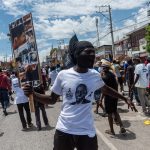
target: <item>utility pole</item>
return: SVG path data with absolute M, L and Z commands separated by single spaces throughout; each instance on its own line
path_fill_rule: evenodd
M 113 30 L 112 19 L 111 8 L 109 4 L 108 9 L 109 7 L 109 11 L 110 25 L 110 29 L 112 42 L 112 48 L 113 58 L 115 58 L 115 53 L 114 40 Z
M 98 19 L 97 17 L 95 21 L 96 21 L 97 36 L 97 47 L 101 46 L 100 45 L 99 32 L 98 23 Z
M 103 6 L 95 6 L 99 8 L 99 9 L 100 10 L 95 12 L 102 14 L 101 15 L 109 20 L 110 25 L 110 29 L 112 44 L 112 48 L 113 60 L 115 58 L 115 54 L 114 41 L 113 29 L 112 20 L 111 8 L 110 5 L 107 5 Z M 108 17 L 102 13 L 104 12 L 108 12 L 109 13 L 109 17 Z M 106 8 L 109 10 L 102 11 L 101 12 L 101 8 Z

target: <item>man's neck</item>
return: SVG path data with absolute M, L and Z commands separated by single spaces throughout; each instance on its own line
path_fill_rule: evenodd
M 74 70 L 79 73 L 84 73 L 88 72 L 88 68 L 82 68 L 77 65 L 74 67 Z

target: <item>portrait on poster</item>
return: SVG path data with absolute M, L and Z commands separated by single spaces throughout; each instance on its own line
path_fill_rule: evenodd
M 33 27 L 33 23 L 31 14 L 27 14 L 27 15 L 21 18 L 10 24 L 10 31 L 11 35 L 12 45 L 13 50 L 16 61 L 19 65 L 19 67 L 26 66 L 24 65 L 31 64 L 37 64 L 38 62 L 37 46 L 36 45 L 35 35 Z

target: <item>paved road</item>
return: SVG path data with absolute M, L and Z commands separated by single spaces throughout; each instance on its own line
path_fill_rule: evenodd
M 10 114 L 6 117 L 2 116 L 1 112 L 0 113 L 0 132 L 4 132 L 4 134 L 0 134 L 0 150 L 52 150 L 53 148 L 53 134 L 54 136 L 56 122 L 60 111 L 61 103 L 62 102 L 59 102 L 54 105 L 50 105 L 49 108 L 46 109 L 47 111 L 49 122 L 51 127 L 45 128 L 44 125 L 42 131 L 37 132 L 36 127 L 35 127 L 25 132 L 21 132 L 21 125 L 17 111 L 17 109 L 15 105 L 10 106 L 8 110 Z M 150 125 L 146 127 L 143 123 L 144 120 L 149 118 L 142 116 L 140 112 L 136 113 L 134 113 L 130 111 L 128 111 L 127 107 L 123 102 L 119 102 L 119 111 L 122 117 L 123 121 L 124 124 L 128 131 L 128 133 L 124 136 L 119 135 L 119 127 L 115 126 L 115 127 L 116 136 L 114 137 L 105 134 L 105 130 L 109 128 L 108 123 L 106 118 L 101 117 L 101 110 L 100 110 L 98 115 L 94 114 L 95 122 L 98 138 L 99 146 L 99 150 L 149 150 L 150 144 L 149 136 L 150 134 Z M 33 122 L 35 125 L 35 120 L 34 113 L 32 113 Z M 140 111 L 140 107 L 138 107 L 139 112 Z M 1 111 L 1 107 L 0 110 Z

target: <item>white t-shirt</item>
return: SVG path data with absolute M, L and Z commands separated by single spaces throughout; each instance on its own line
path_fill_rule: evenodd
M 148 77 L 147 75 L 148 79 L 148 82 L 147 87 L 149 87 L 150 85 L 150 63 L 148 63 L 146 67 L 147 67 L 148 73 Z
M 98 67 L 98 71 L 100 74 L 103 70 L 102 67 Z
M 119 77 L 117 78 L 121 77 L 120 70 L 119 71 L 120 66 L 117 64 L 112 65 L 114 66 L 114 70 L 116 75 L 116 77 Z
M 135 76 L 136 79 L 136 74 L 140 75 L 139 76 L 139 78 L 136 84 L 135 83 L 135 87 L 144 88 L 148 87 L 147 86 L 148 81 L 147 77 L 148 71 L 146 66 L 144 65 L 146 64 L 139 64 L 135 66 L 135 72 L 134 70 Z
M 69 68 L 71 69 L 60 71 L 51 89 L 53 92 L 59 95 L 62 95 L 63 99 L 63 102 L 61 110 L 56 127 L 56 129 L 57 129 L 63 132 L 76 135 L 87 135 L 91 137 L 95 136 L 94 119 L 93 120 L 92 109 L 92 101 L 94 100 L 98 100 L 100 99 L 100 95 L 101 93 L 100 88 L 104 86 L 104 83 L 100 75 L 97 71 L 93 69 L 89 69 L 87 73 L 80 73 L 76 72 L 73 68 Z
M 22 89 L 21 89 L 19 85 L 19 81 L 18 78 L 14 78 L 13 80 L 12 78 L 12 88 L 16 95 L 15 96 L 14 104 L 19 104 L 28 102 L 28 97 L 24 95 L 24 93 Z
M 59 73 L 55 70 L 54 70 L 49 73 L 49 77 L 51 80 L 51 85 L 53 85 L 56 78 L 58 74 Z

